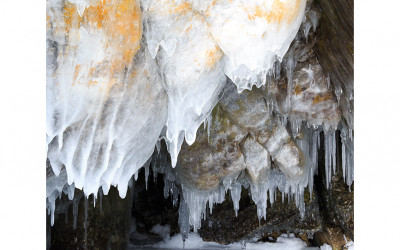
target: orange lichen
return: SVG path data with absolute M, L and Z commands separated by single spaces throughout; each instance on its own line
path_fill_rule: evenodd
M 187 12 L 191 10 L 191 8 L 192 8 L 190 3 L 186 2 L 182 3 L 184 4 L 171 5 L 171 13 L 179 14 L 183 15 L 188 13 Z
M 137 0 L 102 0 L 92 6 L 88 6 L 81 17 L 79 14 L 75 5 L 67 2 L 63 8 L 63 24 L 60 25 L 65 27 L 65 36 L 68 36 L 72 30 L 77 31 L 82 27 L 91 32 L 95 33 L 100 31 L 105 34 L 106 42 L 102 50 L 112 52 L 103 62 L 96 62 L 96 66 L 88 65 L 77 65 L 74 72 L 73 86 L 80 73 L 88 77 L 84 78 L 89 80 L 85 83 L 80 83 L 91 87 L 99 83 L 90 79 L 93 77 L 94 72 L 96 72 L 110 78 L 119 73 L 123 72 L 125 68 L 131 64 L 136 53 L 140 47 L 140 42 L 142 35 L 141 17 L 140 6 Z M 116 82 L 110 80 L 107 88 L 112 86 Z M 68 46 L 67 51 L 72 50 L 76 48 Z
M 192 24 L 187 28 L 186 27 L 185 32 L 187 32 L 192 28 Z
M 324 94 L 319 94 L 314 97 L 313 100 L 312 104 L 316 104 L 324 101 L 330 100 L 333 96 L 331 92 L 328 92 Z
M 79 74 L 81 67 L 81 65 L 76 65 L 75 67 L 73 79 L 73 84 L 74 84 Z
M 88 7 L 85 12 L 84 15 L 88 23 L 92 24 L 90 25 L 95 25 L 99 29 L 103 27 L 103 23 L 107 21 L 108 14 L 112 7 L 110 1 L 102 0 L 104 1 L 100 1 L 97 5 Z
M 213 67 L 214 64 L 222 57 L 222 53 L 218 46 L 213 47 L 215 48 L 206 51 L 207 60 L 206 61 L 206 66 L 209 68 Z
M 89 88 L 90 86 L 94 86 L 98 84 L 98 81 L 90 80 L 88 83 Z
M 142 35 L 140 15 L 140 7 L 136 0 L 122 0 L 118 1 L 114 0 L 103 0 L 95 6 L 90 6 L 85 12 L 85 17 L 89 23 L 97 25 L 98 29 L 103 28 L 109 41 L 111 46 L 115 48 L 122 56 L 122 64 L 131 62 L 135 54 L 140 47 L 140 40 Z
M 298 85 L 296 85 L 294 89 L 294 91 L 295 95 L 299 95 L 303 92 L 302 88 Z
M 266 20 L 269 23 L 280 23 L 284 21 L 290 24 L 299 12 L 300 0 L 296 0 L 295 4 L 291 3 L 292 2 L 285 3 L 278 0 L 274 0 L 270 10 L 266 10 L 264 6 L 257 6 L 253 9 L 252 14 L 248 14 L 248 19 L 253 21 L 257 18 Z
M 79 14 L 76 8 L 75 4 L 70 4 L 72 3 L 67 2 L 63 8 L 64 21 L 65 25 L 65 30 L 68 36 L 68 34 L 71 29 L 79 29 L 82 19 Z

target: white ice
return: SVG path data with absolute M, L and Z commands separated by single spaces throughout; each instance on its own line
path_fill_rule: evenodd
M 283 234 L 277 238 L 276 242 L 272 243 L 266 242 L 238 242 L 227 245 L 223 245 L 213 242 L 207 242 L 203 241 L 201 237 L 197 234 L 193 233 L 189 233 L 188 237 L 185 241 L 184 245 L 184 249 L 233 249 L 264 250 L 300 250 L 323 249 L 330 249 L 324 246 L 324 248 L 312 247 L 307 247 L 306 243 L 300 239 L 295 237 L 294 234 Z M 156 244 L 143 247 L 139 247 L 139 249 L 183 249 L 183 243 L 182 238 L 178 235 L 176 235 Z M 135 247 L 131 246 L 132 250 Z M 139 246 L 135 246 L 136 248 Z

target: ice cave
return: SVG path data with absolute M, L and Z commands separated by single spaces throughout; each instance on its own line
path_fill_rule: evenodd
M 353 159 L 354 138 L 353 43 L 353 1 L 339 0 L 46 0 L 46 128 L 47 156 L 46 167 L 47 249 L 354 249 L 353 197 L 354 188 Z

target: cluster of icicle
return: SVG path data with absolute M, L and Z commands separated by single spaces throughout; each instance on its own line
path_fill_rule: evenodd
M 336 174 L 336 165 L 339 164 L 335 161 L 340 158 L 336 156 L 337 135 L 340 135 L 341 143 L 341 164 L 343 177 L 344 182 L 349 186 L 349 192 L 353 181 L 353 140 L 348 134 L 352 132 L 344 125 L 344 122 L 340 122 L 337 129 L 341 132 L 336 134 L 336 129 L 325 130 L 321 127 L 313 127 L 306 123 L 301 123 L 299 131 L 303 136 L 294 140 L 299 147 L 303 153 L 305 162 L 303 171 L 294 178 L 289 178 L 278 168 L 273 168 L 261 176 L 259 181 L 255 182 L 243 171 L 237 176 L 228 176 L 222 179 L 219 186 L 212 190 L 199 190 L 185 185 L 178 170 L 172 168 L 169 163 L 165 160 L 167 157 L 161 153 L 154 153 L 151 165 L 154 177 L 161 173 L 164 177 L 164 196 L 166 200 L 170 195 L 174 206 L 179 204 L 179 226 L 184 240 L 191 228 L 196 232 L 201 226 L 201 220 L 206 218 L 207 211 L 212 215 L 213 205 L 222 203 L 226 198 L 226 194 L 229 193 L 232 201 L 236 216 L 238 215 L 239 205 L 242 188 L 248 189 L 252 199 L 257 207 L 257 215 L 259 220 L 266 219 L 267 206 L 268 202 L 272 205 L 276 201 L 277 190 L 282 194 L 282 202 L 294 203 L 299 209 L 301 218 L 305 216 L 305 212 L 304 193 L 307 188 L 311 198 L 314 185 L 314 175 L 318 175 L 318 152 L 325 152 L 325 171 L 326 187 L 330 189 L 332 175 Z M 146 167 L 146 183 L 148 175 L 150 162 Z M 321 138 L 322 134 L 324 139 L 322 143 Z
M 67 0 L 47 0 L 47 126 L 48 158 L 52 171 L 47 177 L 47 205 L 53 225 L 56 199 L 64 192 L 74 201 L 74 188 L 83 189 L 85 196 L 93 195 L 96 200 L 98 193 L 107 195 L 110 185 L 117 186 L 121 197 L 125 197 L 132 175 L 137 178 L 140 168 L 144 166 L 147 174 L 152 155 L 161 138 L 165 140 L 174 168 L 184 138 L 189 145 L 195 141 L 197 128 L 206 120 L 217 103 L 228 78 L 236 85 L 239 93 L 246 89 L 263 86 L 279 65 L 301 26 L 303 32 L 308 34 L 311 27 L 316 28 L 318 16 L 311 13 L 305 17 L 306 0 L 235 0 L 207 1 L 185 0 Z M 211 209 L 213 204 L 222 202 L 225 198 L 225 193 L 230 190 L 236 214 L 239 208 L 240 191 L 243 186 L 250 189 L 254 201 L 258 207 L 258 218 L 265 218 L 268 195 L 272 205 L 276 189 L 286 194 L 289 200 L 294 199 L 304 215 L 303 191 L 308 186 L 311 193 L 313 178 L 317 164 L 317 149 L 319 145 L 319 132 L 324 131 L 327 186 L 336 168 L 336 151 L 335 126 L 325 127 L 288 119 L 298 132 L 303 131 L 304 136 L 296 141 L 306 157 L 306 171 L 300 176 L 293 179 L 286 178 L 282 172 L 273 171 L 258 183 L 252 183 L 242 178 L 225 180 L 218 190 L 207 192 L 198 192 L 187 188 L 182 184 L 178 187 L 179 181 L 173 172 L 164 170 L 166 181 L 166 197 L 171 193 L 176 204 L 181 193 L 179 225 L 184 236 L 192 226 L 195 231 L 199 228 L 207 206 Z M 342 143 L 342 164 L 344 178 L 350 186 L 353 180 L 352 137 L 353 130 L 349 122 L 341 122 L 339 126 Z M 291 75 L 295 67 L 296 57 L 292 53 L 284 63 L 291 86 Z M 288 111 L 292 92 L 288 91 Z M 288 117 L 284 117 L 283 124 L 287 123 Z

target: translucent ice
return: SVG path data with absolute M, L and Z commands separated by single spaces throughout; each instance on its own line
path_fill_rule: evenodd
M 189 146 L 195 141 L 197 129 L 209 115 L 218 100 L 218 96 L 225 84 L 226 78 L 222 70 L 223 64 L 222 59 L 223 53 L 209 32 L 204 17 L 194 10 L 191 4 L 187 1 L 164 1 L 153 0 L 144 2 L 144 23 L 146 28 L 145 37 L 149 51 L 156 59 L 160 68 L 163 83 L 168 95 L 168 112 L 166 137 L 169 144 L 169 151 L 171 155 L 172 165 L 176 165 L 177 158 L 184 136 Z
M 151 155 L 159 135 L 166 121 L 167 107 L 167 97 L 161 83 L 156 64 L 145 48 L 140 46 L 142 29 L 139 1 L 125 0 L 96 2 L 86 8 L 80 15 L 75 4 L 56 1 L 47 2 L 48 23 L 47 38 L 48 42 L 47 115 L 48 158 L 55 174 L 59 174 L 62 167 L 66 169 L 67 181 L 58 177 L 59 186 L 74 183 L 76 188 L 83 189 L 87 196 L 92 193 L 96 195 L 99 187 L 103 186 L 106 193 L 110 185 L 118 186 L 121 197 L 125 196 L 127 185 L 130 178 L 147 160 Z M 48 192 L 52 190 L 49 185 Z
M 224 59 L 225 63 L 224 72 L 237 86 L 239 93 L 246 89 L 250 89 L 254 84 L 258 87 L 265 84 L 266 78 L 266 74 L 271 74 L 270 70 L 273 68 L 275 60 L 281 60 L 287 51 L 299 28 L 304 16 L 306 0 L 287 0 L 283 1 L 277 0 L 258 0 L 252 1 L 242 0 L 234 1 L 224 0 L 222 1 L 213 1 L 205 12 L 205 18 L 209 26 L 211 33 L 226 56 Z
M 273 205 L 278 190 L 299 207 L 301 216 L 306 212 L 303 199 L 305 187 L 312 193 L 314 175 L 317 169 L 320 132 L 324 131 L 324 146 L 327 185 L 340 164 L 345 182 L 351 187 L 353 180 L 353 128 L 351 116 L 352 109 L 343 114 L 353 97 L 347 89 L 329 80 L 312 51 L 314 40 L 305 40 L 315 32 L 321 14 L 315 6 L 306 9 L 306 0 L 238 0 L 234 1 L 164 0 L 47 0 L 47 127 L 46 136 L 48 148 L 47 205 L 53 224 L 56 200 L 64 191 L 70 199 L 74 199 L 74 188 L 83 189 L 86 196 L 94 193 L 95 200 L 100 186 L 100 209 L 102 193 L 107 194 L 111 184 L 117 186 L 121 197 L 125 196 L 129 181 L 134 174 L 137 179 L 141 166 L 145 168 L 146 186 L 151 164 L 155 179 L 158 172 L 164 175 L 164 197 L 172 196 L 174 206 L 179 204 L 179 223 L 184 240 L 189 234 L 190 228 L 199 229 L 208 208 L 211 214 L 214 204 L 224 201 L 229 191 L 237 215 L 242 187 L 250 189 L 251 196 L 257 207 L 258 219 L 266 217 L 267 200 Z M 168 167 L 168 160 L 162 159 L 161 139 L 166 141 L 173 169 Z M 340 130 L 341 147 L 336 146 L 336 129 Z M 75 202 L 73 212 L 76 227 L 77 206 Z M 156 145 L 158 154 L 150 159 Z M 204 129 L 198 127 L 204 122 Z

